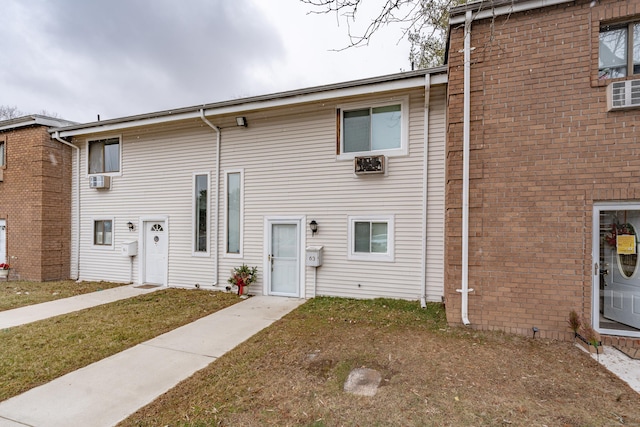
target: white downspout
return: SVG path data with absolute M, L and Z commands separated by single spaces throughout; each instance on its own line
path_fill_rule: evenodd
M 69 146 L 76 150 L 77 156 L 77 171 L 76 188 L 77 192 L 76 217 L 76 227 L 77 231 L 76 236 L 76 275 L 75 280 L 78 281 L 79 279 L 80 263 L 80 257 L 81 227 L 80 216 L 81 212 L 80 205 L 80 179 L 81 175 L 80 154 L 80 148 L 62 139 L 59 135 L 59 131 L 54 131 L 53 138 L 65 145 Z
M 464 90 L 463 123 L 463 184 L 462 209 L 462 289 L 456 290 L 462 294 L 461 309 L 461 317 L 464 325 L 470 324 L 468 317 L 468 293 L 474 291 L 468 287 L 469 259 L 469 177 L 470 161 L 469 157 L 470 153 L 470 59 L 471 47 L 470 43 L 472 14 L 471 11 L 467 11 L 465 16 L 464 39 Z
M 219 250 L 218 238 L 219 220 L 219 202 L 220 196 L 219 192 L 220 170 L 220 159 L 221 137 L 220 128 L 214 125 L 209 121 L 206 118 L 204 114 L 204 109 L 200 109 L 200 117 L 204 123 L 216 131 L 217 135 L 216 146 L 216 164 L 215 197 L 215 220 L 213 237 L 215 248 L 214 252 L 215 278 L 212 286 L 218 286 L 219 266 L 219 258 L 218 254 Z
M 422 193 L 423 201 L 422 240 L 421 290 L 421 307 L 426 309 L 426 290 L 427 284 L 426 275 L 427 269 L 426 265 L 427 261 L 427 232 L 428 228 L 427 224 L 428 208 L 428 162 L 429 140 L 428 134 L 429 132 L 429 114 L 430 92 L 430 74 L 425 74 L 425 90 L 424 113 L 424 138 L 423 148 L 424 152 L 423 163 L 423 189 Z

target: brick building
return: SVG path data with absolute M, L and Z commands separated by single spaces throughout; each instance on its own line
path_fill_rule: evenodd
M 640 230 L 640 109 L 640 81 L 640 37 L 640 0 L 552 0 L 477 1 L 452 9 L 450 20 L 446 216 L 446 240 L 445 293 L 448 320 L 453 323 L 469 323 L 478 329 L 495 329 L 531 336 L 535 327 L 543 337 L 566 339 L 572 337 L 567 322 L 570 311 L 575 310 L 599 331 L 605 344 L 637 347 L 640 343 L 640 270 L 638 264 L 636 227 Z M 632 89 L 636 95 L 623 98 Z M 462 237 L 468 228 L 468 242 Z M 469 163 L 465 174 L 465 157 Z M 465 47 L 465 32 L 469 42 Z
M 51 139 L 47 128 L 70 124 L 65 121 L 37 115 L 33 115 L 0 122 L 0 261 L 10 264 L 10 279 L 44 281 L 66 279 L 70 278 L 71 202 L 71 148 Z

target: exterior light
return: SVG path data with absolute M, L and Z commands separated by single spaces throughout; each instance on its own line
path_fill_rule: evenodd
M 134 231 L 134 224 L 132 222 L 128 222 L 127 224 L 129 231 Z
M 318 225 L 316 221 L 314 220 L 312 220 L 309 224 L 310 229 L 312 233 L 312 235 L 316 235 L 315 234 L 318 230 Z
M 246 127 L 247 127 L 247 124 L 246 117 L 242 116 L 243 117 L 236 117 L 236 120 L 237 126 Z

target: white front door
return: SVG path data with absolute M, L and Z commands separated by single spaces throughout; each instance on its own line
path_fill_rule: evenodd
M 2 219 L 1 221 L 0 219 L 0 263 L 7 263 L 7 257 L 6 234 L 6 220 Z
M 267 294 L 274 295 L 297 297 L 300 295 L 301 279 L 301 262 L 302 258 L 301 253 L 301 220 L 272 219 L 267 221 L 267 265 L 265 277 L 268 289 Z
M 144 221 L 144 282 L 151 284 L 166 285 L 167 260 L 168 238 L 168 234 L 166 230 L 166 223 L 163 221 Z
M 640 210 L 619 210 L 617 211 L 609 211 L 603 225 L 606 231 L 603 243 L 603 251 L 605 256 L 604 287 L 604 317 L 635 328 L 640 328 L 640 257 L 638 253 L 638 237 L 640 233 Z

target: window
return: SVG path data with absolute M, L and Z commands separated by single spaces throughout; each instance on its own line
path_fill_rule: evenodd
M 113 246 L 112 220 L 94 220 L 94 239 L 93 244 L 97 246 Z
M 226 241 L 226 254 L 233 256 L 242 256 L 242 220 L 243 182 L 243 170 L 234 170 L 226 173 Z
M 340 151 L 339 156 L 344 159 L 351 159 L 356 155 L 370 153 L 393 155 L 407 155 L 406 131 L 407 127 L 407 100 L 403 99 L 397 102 L 390 104 L 371 106 L 347 106 L 341 108 L 340 123 L 341 134 L 340 139 Z
M 94 174 L 118 172 L 120 171 L 120 137 L 112 138 L 97 140 L 88 141 L 89 149 L 89 174 Z
M 195 189 L 194 200 L 195 231 L 194 242 L 194 249 L 195 253 L 208 253 L 208 207 L 209 203 L 208 192 L 209 174 L 200 174 L 194 176 L 194 185 Z
M 0 140 L 0 167 L 2 167 L 6 165 L 5 143 L 6 142 Z
M 599 43 L 599 79 L 617 78 L 635 74 L 640 74 L 640 23 L 631 23 L 627 24 L 604 26 L 600 28 Z
M 384 261 L 394 261 L 394 216 L 354 216 L 349 218 L 349 234 L 348 242 L 349 246 L 348 259 L 357 260 Z

